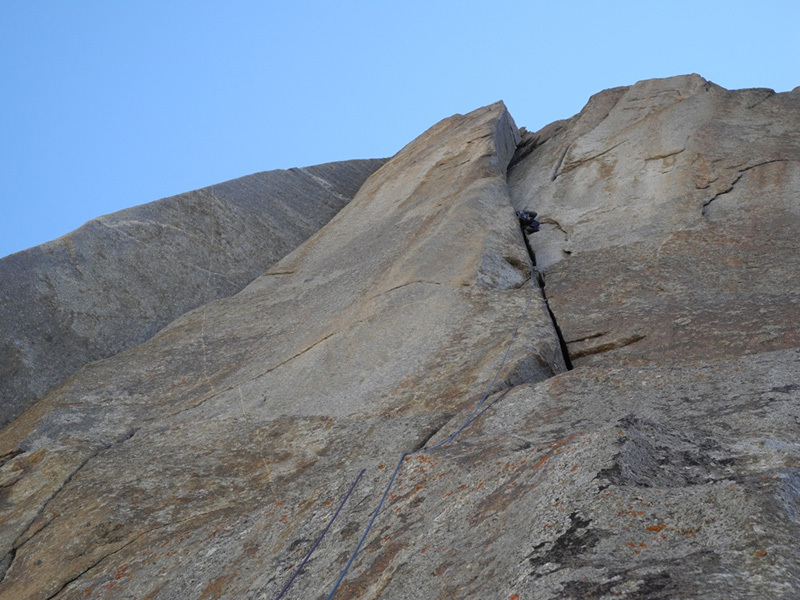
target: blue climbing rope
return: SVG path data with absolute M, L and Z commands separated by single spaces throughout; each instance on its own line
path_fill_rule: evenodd
M 343 581 L 370 532 L 395 481 L 400 469 L 406 458 L 417 453 L 428 452 L 439 449 L 453 441 L 458 435 L 492 406 L 504 398 L 512 388 L 508 388 L 486 406 L 484 405 L 491 394 L 506 362 L 523 322 L 535 298 L 534 287 L 535 267 L 533 262 L 529 257 L 529 264 L 531 276 L 529 280 L 530 294 L 525 306 L 518 320 L 502 359 L 491 381 L 483 395 L 463 424 L 443 441 L 431 447 L 424 447 L 417 450 L 404 452 L 401 456 L 384 491 L 376 508 L 373 512 L 368 524 L 358 543 L 326 600 L 331 600 Z M 323 539 L 329 530 L 366 470 L 364 469 L 359 474 L 342 500 L 339 506 L 325 528 L 310 549 L 301 563 L 287 582 L 275 600 L 281 600 Z M 553 361 L 557 357 L 558 346 L 555 350 Z
M 310 549 L 298 567 L 279 593 L 275 600 L 280 600 L 291 586 L 296 578 L 304 567 L 331 527 L 333 523 L 338 516 L 344 505 L 354 490 L 357 484 L 367 470 L 363 468 L 343 498 L 337 509 L 325 528 Z
M 402 465 L 407 457 L 418 453 L 432 451 L 441 448 L 453 440 L 478 417 L 486 410 L 480 410 L 491 393 L 504 366 L 517 335 L 534 299 L 533 285 L 534 267 L 530 262 L 531 274 L 530 283 L 531 293 L 523 311 L 518 320 L 500 364 L 491 382 L 480 400 L 464 423 L 454 432 L 443 441 L 429 448 L 425 447 L 417 450 L 404 452 L 400 458 L 377 506 L 373 513 L 365 530 L 334 586 L 325 600 L 331 600 L 341 584 L 365 541 L 392 487 Z M 495 402 L 506 395 L 509 390 L 505 390 Z

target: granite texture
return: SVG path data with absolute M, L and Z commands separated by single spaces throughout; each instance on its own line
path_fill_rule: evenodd
M 145 340 L 180 315 L 207 302 L 236 293 L 322 227 L 334 215 L 353 197 L 366 178 L 383 164 L 384 160 L 355 160 L 295 169 L 263 172 L 103 216 L 54 241 L 0 259 L 0 428 L 86 363 L 105 358 Z
M 396 479 L 334 599 L 486 598 L 499 600 L 790 599 L 800 596 L 800 353 L 796 336 L 796 188 L 797 92 L 727 91 L 695 75 L 601 91 L 580 114 L 535 133 L 519 132 L 502 102 L 444 120 L 405 147 L 377 171 L 330 222 L 238 293 L 185 313 L 141 345 L 85 366 L 0 432 L 0 599 L 325 599 L 333 590 L 398 466 Z M 542 230 L 524 237 L 514 209 L 537 209 Z M 352 494 L 298 576 L 291 579 L 355 482 Z

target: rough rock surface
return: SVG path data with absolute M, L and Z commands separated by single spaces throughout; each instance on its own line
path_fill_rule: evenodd
M 795 255 L 791 242 L 799 207 L 794 170 L 798 94 L 723 90 L 695 76 L 645 82 L 595 95 L 580 115 L 521 138 L 502 103 L 444 120 L 403 149 L 364 184 L 354 199 L 319 232 L 239 293 L 188 312 L 141 345 L 85 367 L 0 432 L 0 599 L 171 598 L 277 600 L 352 484 L 358 484 L 284 598 L 324 599 L 332 591 L 399 463 L 397 476 L 365 542 L 335 593 L 337 599 L 487 598 L 494 599 L 787 599 L 800 597 L 800 353 L 796 339 Z M 529 237 L 540 270 L 531 278 L 524 240 L 513 209 L 538 209 L 543 228 Z M 577 368 L 566 371 L 552 309 Z M 476 406 L 477 418 L 460 431 Z
M 583 111 L 568 121 L 556 123 L 523 141 L 529 153 L 517 161 L 508 178 L 518 207 L 533 205 L 543 216 L 542 232 L 530 238 L 552 307 L 575 364 L 644 364 L 740 355 L 800 346 L 800 252 L 798 242 L 800 218 L 800 90 L 779 94 L 763 89 L 729 91 L 694 75 L 640 82 L 630 87 L 608 90 L 593 97 Z
M 107 597 L 114 592 L 135 597 L 214 597 L 277 593 L 285 572 L 330 507 L 329 498 L 339 494 L 360 467 L 369 467 L 372 482 L 358 487 L 362 502 L 347 521 L 355 529 L 386 469 L 402 451 L 419 447 L 451 419 L 476 403 L 502 363 L 497 389 L 527 380 L 540 380 L 564 369 L 558 341 L 535 279 L 531 280 L 527 253 L 506 186 L 506 168 L 518 141 L 517 131 L 502 103 L 444 121 L 410 144 L 363 185 L 355 199 L 322 230 L 237 295 L 202 307 L 178 319 L 144 344 L 87 366 L 5 429 L 0 454 L 6 455 L 1 548 L 10 566 L 0 586 L 0 598 Z M 244 546 L 215 555 L 208 540 L 231 535 Z M 501 362 L 516 324 L 527 305 L 527 314 L 505 363 Z M 336 554 L 327 557 L 329 575 L 339 567 Z
M 176 317 L 206 302 L 234 294 L 318 230 L 353 197 L 366 178 L 383 164 L 384 160 L 355 160 L 296 169 L 262 172 L 97 218 L 77 230 L 54 241 L 0 259 L 0 428 L 81 366 L 144 341 Z

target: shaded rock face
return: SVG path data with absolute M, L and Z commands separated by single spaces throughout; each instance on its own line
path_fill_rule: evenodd
M 97 218 L 75 231 L 52 242 L 0 259 L 0 423 L 1 427 L 85 363 L 102 358 L 144 341 L 176 317 L 202 304 L 234 294 L 317 231 L 353 197 L 364 180 L 383 164 L 384 160 L 356 160 L 297 169 L 259 173 Z
M 792 168 L 798 131 L 798 94 L 724 90 L 696 76 L 644 82 L 600 93 L 574 118 L 521 137 L 502 103 L 446 119 L 408 145 L 369 178 L 351 201 L 326 226 L 238 293 L 182 315 L 144 343 L 84 367 L 0 432 L 0 598 L 266 598 L 442 598 L 553 599 L 794 598 L 800 596 L 800 355 L 795 338 L 797 177 Z M 537 209 L 542 230 L 524 239 L 514 209 Z M 535 250 L 535 269 L 525 243 Z

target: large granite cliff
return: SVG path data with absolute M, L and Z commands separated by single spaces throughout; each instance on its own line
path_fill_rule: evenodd
M 574 598 L 796 598 L 800 591 L 800 352 L 798 348 L 798 226 L 800 219 L 800 91 L 725 90 L 695 75 L 642 82 L 596 94 L 580 114 L 533 133 L 518 130 L 502 102 L 443 120 L 384 163 L 326 225 L 240 291 L 182 314 L 148 340 L 79 369 L 0 432 L 0 599 L 182 598 L 495 598 L 504 600 Z M 514 209 L 539 210 L 542 230 L 524 237 Z
M 107 357 L 149 338 L 178 316 L 205 303 L 234 294 L 317 231 L 353 197 L 365 179 L 385 161 L 381 160 L 355 160 L 296 169 L 262 172 L 97 218 L 75 231 L 56 240 L 0 259 L 0 428 L 84 364 Z

